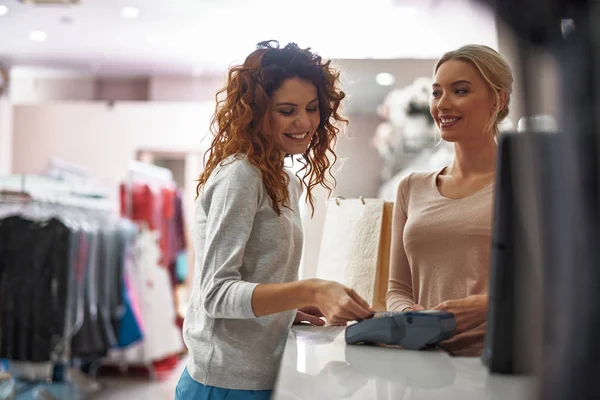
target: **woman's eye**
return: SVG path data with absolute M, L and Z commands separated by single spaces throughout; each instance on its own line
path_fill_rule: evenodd
M 288 116 L 293 114 L 294 110 L 292 109 L 280 109 L 279 112 L 284 115 Z
M 467 90 L 465 89 L 456 89 L 456 93 L 459 94 L 466 94 L 467 92 Z
M 316 112 L 319 110 L 316 106 L 315 108 L 310 108 L 306 110 L 311 113 Z
M 432 92 L 432 96 L 434 97 L 438 97 L 440 93 L 439 91 L 435 90 Z

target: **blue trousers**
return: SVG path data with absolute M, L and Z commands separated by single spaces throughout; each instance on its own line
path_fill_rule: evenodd
M 228 389 L 211 386 L 206 386 L 196 381 L 190 376 L 186 367 L 181 376 L 176 388 L 175 400 L 262 400 L 270 400 L 272 395 L 272 390 L 240 390 Z

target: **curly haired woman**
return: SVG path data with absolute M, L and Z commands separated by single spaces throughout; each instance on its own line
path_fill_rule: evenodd
M 326 176 L 335 157 L 333 149 L 339 130 L 334 124 L 347 121 L 339 115 L 340 102 L 346 96 L 339 88 L 339 73 L 315 54 L 294 44 L 280 48 L 278 42 L 261 42 L 242 64 L 230 69 L 226 86 L 216 95 L 226 94 L 218 103 L 213 119 L 215 137 L 209 150 L 205 169 L 199 179 L 197 205 L 194 226 L 194 243 L 196 256 L 195 275 L 190 303 L 184 325 L 184 340 L 190 351 L 190 358 L 176 389 L 176 399 L 267 399 L 271 396 L 288 332 L 292 323 L 304 321 L 317 325 L 323 325 L 322 316 L 331 324 L 344 324 L 348 321 L 369 318 L 373 312 L 368 303 L 351 289 L 335 282 L 312 279 L 297 281 L 303 241 L 299 201 L 303 187 L 314 212 L 314 187 L 320 184 L 332 192 Z M 296 156 L 303 166 L 296 176 L 284 167 L 285 157 Z

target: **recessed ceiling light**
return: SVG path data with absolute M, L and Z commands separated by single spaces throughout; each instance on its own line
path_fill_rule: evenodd
M 132 7 L 124 7 L 121 11 L 120 15 L 124 18 L 136 18 L 140 15 L 140 11 L 138 8 Z
M 379 85 L 386 86 L 390 86 L 394 84 L 395 82 L 395 76 L 389 73 L 380 73 L 376 75 L 376 81 Z
M 47 35 L 45 32 L 41 31 L 31 31 L 29 34 L 29 38 L 31 41 L 38 42 L 43 42 L 46 40 L 47 36 Z
M 4 16 L 5 15 L 9 12 L 9 8 L 8 7 L 4 5 L 0 5 L 0 16 Z

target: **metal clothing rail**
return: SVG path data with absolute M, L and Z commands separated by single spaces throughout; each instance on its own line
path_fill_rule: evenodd
M 133 160 L 129 162 L 128 169 L 128 179 L 135 180 L 145 180 L 162 182 L 164 183 L 173 181 L 173 175 L 171 170 L 155 165 Z
M 58 205 L 80 208 L 103 210 L 109 210 L 114 208 L 114 204 L 105 195 L 103 191 L 89 188 L 85 189 L 65 182 L 42 176 L 34 175 L 12 175 L 8 176 L 0 177 L 0 200 L 9 200 L 9 198 L 23 197 L 30 201 Z

